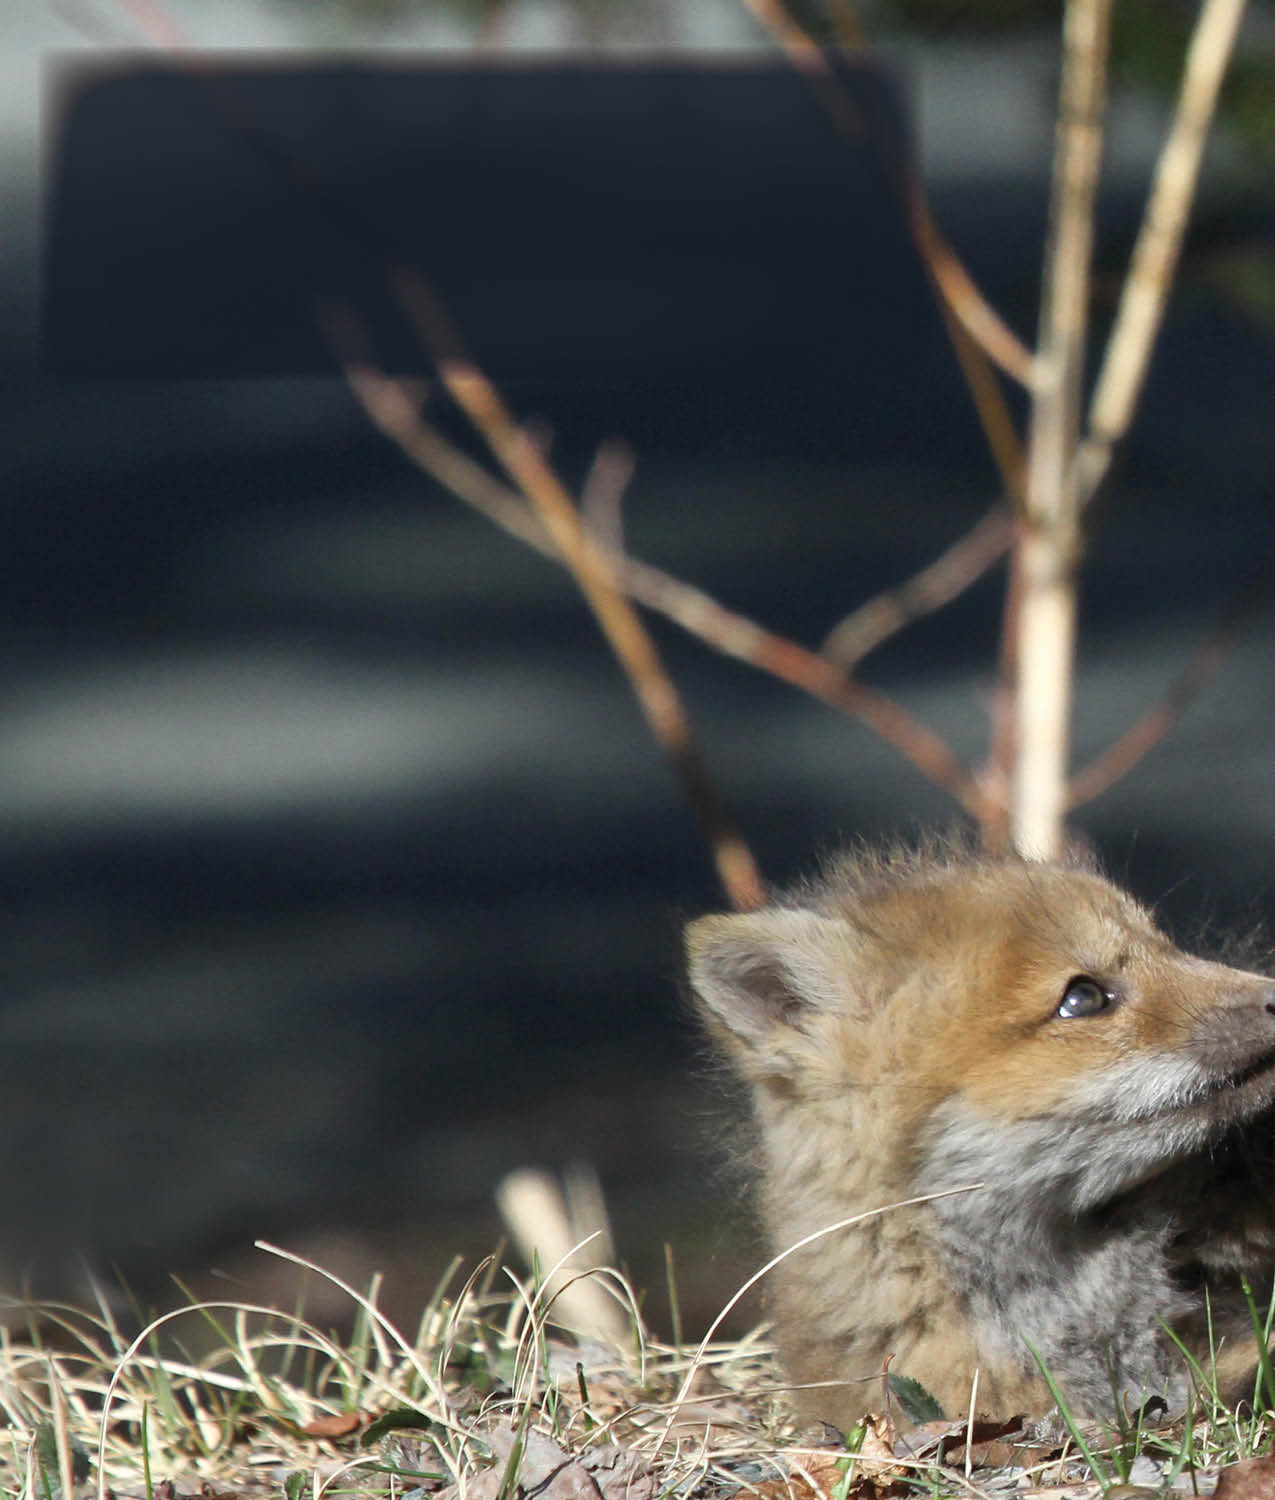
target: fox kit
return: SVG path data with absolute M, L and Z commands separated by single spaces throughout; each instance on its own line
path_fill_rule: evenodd
M 1207 1368 L 1212 1346 L 1224 1388 L 1239 1393 L 1257 1358 L 1242 1276 L 1264 1309 L 1275 1268 L 1275 985 L 1269 978 L 1192 956 L 1175 947 L 1138 903 L 1094 870 L 946 852 L 846 857 L 817 881 L 754 914 L 703 917 L 688 928 L 689 974 L 698 1009 L 752 1094 L 763 1217 L 777 1252 L 847 1217 L 872 1214 L 793 1253 L 771 1272 L 779 1343 L 803 1414 L 845 1424 L 880 1402 L 882 1368 L 917 1379 L 950 1415 L 966 1411 L 976 1368 L 980 1410 L 1044 1417 L 1054 1405 L 1033 1347 L 1078 1416 L 1111 1417 L 1115 1398 L 1132 1407 L 1157 1396 L 1179 1410 L 1190 1396 L 1187 1363 L 1169 1331 Z

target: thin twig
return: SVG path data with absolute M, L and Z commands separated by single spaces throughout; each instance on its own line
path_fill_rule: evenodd
M 994 369 L 983 348 L 962 322 L 936 279 L 931 263 L 922 259 L 936 291 L 936 301 L 955 355 L 968 389 L 1004 494 L 1014 512 L 1022 514 L 1025 485 L 1025 459 L 1018 429 Z
M 658 569 L 625 556 L 604 554 L 618 585 L 634 600 L 668 619 L 714 649 L 801 689 L 868 727 L 979 821 L 986 815 L 985 798 L 978 781 L 941 737 L 886 695 L 858 681 L 836 663 L 729 610 L 704 592 Z M 400 447 L 407 457 L 456 496 L 522 542 L 554 561 L 562 562 L 557 548 L 522 498 L 422 420 L 414 392 L 404 382 L 391 378 L 362 360 L 346 358 L 344 370 L 352 391 L 371 421 Z
M 584 526 L 593 538 L 608 551 L 618 555 L 624 553 L 623 498 L 634 472 L 635 458 L 632 448 L 620 439 L 608 439 L 599 445 L 581 488 L 580 513 Z
M 914 165 L 909 161 L 906 168 L 911 226 L 927 267 L 946 305 L 980 350 L 1005 373 L 1026 389 L 1032 389 L 1036 373 L 1032 354 L 986 299 L 952 246 L 937 227 Z
M 1106 60 L 1113 0 L 1067 0 L 1064 25 L 1063 70 L 1054 162 L 1051 213 L 1028 453 L 1027 510 L 1019 544 L 1020 592 L 1016 611 L 1017 677 L 1015 725 L 1016 743 L 1010 833 L 1017 852 L 1033 858 L 1056 858 L 1062 846 L 1074 671 L 1075 575 L 1081 545 L 1074 459 L 1078 435 L 1096 193 L 1102 146 L 1102 118 L 1106 95 Z
M 637 612 L 618 585 L 609 558 L 584 530 L 575 504 L 543 454 L 514 419 L 498 390 L 470 356 L 447 312 L 429 284 L 415 269 L 401 264 L 393 268 L 392 282 L 408 317 L 436 365 L 443 385 L 519 490 L 527 498 L 583 594 L 628 679 L 649 726 L 675 767 L 702 827 L 726 894 L 737 909 L 749 910 L 765 903 L 765 888 L 750 850 L 734 827 L 696 743 L 686 711 Z
M 987 511 L 974 525 L 935 560 L 904 583 L 875 596 L 842 620 L 827 636 L 820 649 L 822 654 L 849 670 L 886 639 L 922 616 L 941 608 L 965 590 L 1007 552 L 1013 533 L 1013 524 L 1004 507 L 998 504 Z
M 998 365 L 1019 383 L 1029 386 L 1035 375 L 1031 353 L 992 308 L 934 222 L 922 182 L 910 154 L 897 163 L 898 188 L 910 234 L 933 288 L 944 324 L 971 397 L 1007 498 L 1016 509 L 1022 501 L 1024 460 L 1017 428 L 993 366 Z M 810 85 L 835 127 L 852 143 L 861 141 L 865 133 L 861 114 L 822 50 L 791 16 L 784 0 L 743 0 L 753 15 Z
M 857 51 L 865 48 L 868 43 L 867 35 L 855 0 L 830 0 L 825 6 L 827 18 L 838 44 L 848 50 Z
M 1161 324 L 1190 212 L 1210 123 L 1243 15 L 1246 0 L 1205 0 L 1192 33 L 1172 125 L 1164 142 L 1089 411 L 1088 433 L 1077 455 L 1078 492 L 1082 506 L 1091 500 L 1109 471 L 1116 445 L 1126 434 L 1145 379 L 1155 338 Z
M 1073 777 L 1069 786 L 1069 807 L 1074 808 L 1095 798 L 1121 778 L 1178 723 L 1193 702 L 1216 675 L 1233 650 L 1241 630 L 1269 596 L 1275 581 L 1275 552 L 1271 553 L 1256 577 L 1232 600 L 1206 639 L 1197 648 L 1159 701 L 1146 711 L 1124 734 Z
M 945 243 L 933 223 L 918 183 L 915 192 L 907 191 L 909 219 L 923 257 L 948 305 L 979 346 L 1008 374 L 1025 385 L 1031 384 L 1033 356 L 983 296 L 954 252 Z M 798 71 L 809 80 L 826 112 L 844 135 L 854 141 L 862 140 L 865 130 L 857 108 L 840 83 L 820 46 L 794 19 L 783 0 L 743 0 L 750 12 Z M 915 177 L 910 168 L 905 168 L 910 180 Z

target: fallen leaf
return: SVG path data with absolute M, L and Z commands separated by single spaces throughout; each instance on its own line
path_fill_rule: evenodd
M 616 1444 L 607 1444 L 589 1450 L 582 1454 L 578 1462 L 592 1477 L 604 1500 L 652 1500 L 657 1491 L 657 1481 L 649 1466 L 639 1455 Z
M 492 1467 L 481 1472 L 467 1486 L 467 1494 L 474 1500 L 497 1500 L 510 1458 L 520 1443 L 515 1479 L 517 1492 L 523 1494 L 535 1493 L 536 1500 L 603 1500 L 601 1486 L 580 1460 L 575 1459 L 556 1441 L 535 1430 L 526 1430 L 520 1434 L 507 1422 L 483 1430 L 479 1435 L 498 1459 Z M 617 1485 L 613 1500 L 623 1500 L 624 1490 Z
M 324 1415 L 303 1426 L 299 1430 L 303 1435 L 311 1437 L 333 1439 L 344 1437 L 359 1430 L 370 1418 L 364 1413 L 355 1411 L 351 1412 Z
M 894 1444 L 894 1453 L 900 1457 L 921 1457 L 933 1452 L 948 1439 L 960 1439 L 963 1448 L 966 1437 L 972 1437 L 974 1447 L 1022 1432 L 1022 1418 L 1015 1417 L 1004 1421 L 997 1422 L 978 1417 L 971 1425 L 966 1418 L 923 1423 L 905 1432 L 897 1438 Z
M 710 1370 L 702 1366 L 696 1372 L 669 1426 L 670 1435 L 695 1439 L 711 1445 L 714 1438 L 713 1428 L 737 1428 L 753 1421 L 753 1413 L 737 1395 L 715 1378 Z
M 521 1449 L 516 1477 L 519 1485 L 525 1490 L 538 1489 L 556 1472 L 572 1462 L 571 1455 L 558 1443 L 546 1435 L 528 1427 L 520 1434 L 510 1423 L 500 1423 L 478 1432 L 480 1439 L 489 1446 L 499 1461 L 496 1467 L 501 1476 L 521 1436 Z
M 1088 1482 L 1078 1482 L 1066 1485 L 1043 1487 L 1039 1489 L 1020 1491 L 1015 1500 L 1094 1500 L 1100 1496 L 1105 1500 L 1100 1485 L 1096 1479 Z
M 972 1437 L 970 1460 L 972 1467 L 1028 1467 L 1045 1459 L 1055 1449 L 1017 1445 L 1007 1440 L 1023 1433 L 1022 1417 L 1014 1417 L 1003 1421 L 977 1418 L 971 1426 L 967 1419 L 923 1423 L 899 1436 L 893 1445 L 896 1457 L 919 1458 L 937 1456 L 941 1462 L 953 1467 L 961 1467 L 965 1464 L 967 1438 Z
M 905 1471 L 885 1445 L 883 1433 L 893 1430 L 887 1419 L 868 1417 L 863 1447 L 858 1455 L 812 1450 L 789 1450 L 780 1455 L 786 1472 L 785 1476 L 751 1483 L 746 1487 L 750 1500 L 759 1495 L 765 1500 L 829 1500 L 834 1493 L 843 1494 L 847 1500 L 882 1500 L 886 1497 L 911 1493 Z
M 863 1420 L 864 1431 L 855 1460 L 857 1466 L 864 1472 L 872 1472 L 882 1469 L 899 1473 L 894 1449 L 898 1437 L 895 1425 L 889 1414 L 869 1413 Z

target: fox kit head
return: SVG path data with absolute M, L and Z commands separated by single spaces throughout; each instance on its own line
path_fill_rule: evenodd
M 1132 1406 L 1152 1395 L 1185 1400 L 1179 1339 L 1202 1365 L 1212 1358 L 1217 1334 L 1246 1370 L 1248 1315 L 1238 1276 L 1267 1287 L 1275 1270 L 1275 1208 L 1270 1169 L 1275 1143 L 1275 987 L 1269 979 L 1189 955 L 1175 946 L 1135 901 L 1091 869 L 951 854 L 865 857 L 834 865 L 823 879 L 754 914 L 702 918 L 688 929 L 690 979 L 701 1014 L 751 1091 L 758 1132 L 761 1202 L 776 1248 L 794 1247 L 773 1270 L 777 1332 L 806 1414 L 839 1420 L 863 1410 L 884 1366 L 918 1379 L 949 1412 L 966 1410 L 975 1370 L 990 1410 L 1045 1415 L 1053 1402 L 1034 1360 L 1045 1360 L 1077 1413 L 1109 1416 L 1113 1388 Z
M 1270 979 L 1189 955 L 1176 947 L 1133 899 L 1091 869 L 969 857 L 895 854 L 834 864 L 826 878 L 774 907 L 753 914 L 703 918 L 687 930 L 691 984 L 702 1015 L 752 1089 L 764 1129 L 794 1112 L 811 1120 L 840 1113 L 849 1132 L 840 1151 L 882 1153 L 896 1170 L 895 1188 L 923 1190 L 1014 1173 L 1079 1210 L 1111 1198 L 1275 1104 L 1275 987 Z

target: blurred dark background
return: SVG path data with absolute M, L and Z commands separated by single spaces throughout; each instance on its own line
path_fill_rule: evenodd
M 561 473 L 578 485 L 600 440 L 621 436 L 637 454 L 623 515 L 630 550 L 812 645 L 854 604 L 911 574 L 972 524 L 995 495 L 995 477 L 890 187 L 890 165 L 918 139 L 940 221 L 991 298 L 1025 338 L 1034 328 L 1052 110 L 1052 33 L 916 42 L 846 76 L 870 128 L 856 146 L 835 135 L 801 82 L 763 55 L 453 60 L 351 53 L 227 60 L 200 77 L 138 58 L 66 58 L 46 71 L 40 240 L 41 357 L 18 334 L 5 351 L 3 621 L 8 650 L 0 733 L 0 1049 L 6 1066 L 0 1236 L 8 1280 L 66 1286 L 82 1251 L 156 1295 L 168 1269 L 260 1278 L 252 1237 L 279 1238 L 356 1277 L 382 1265 L 404 1316 L 453 1252 L 476 1258 L 497 1243 L 493 1185 L 511 1167 L 589 1159 L 601 1173 L 621 1251 L 662 1322 L 663 1243 L 673 1244 L 690 1321 L 702 1322 L 755 1260 L 745 1214 L 719 1160 L 718 1102 L 678 996 L 678 923 L 722 901 L 687 807 L 567 577 L 460 508 L 367 425 L 314 330 L 316 298 L 348 299 L 394 369 L 424 369 L 378 274 L 390 250 L 420 262 L 522 417 L 542 423 Z M 1138 424 L 1086 572 L 1076 740 L 1083 761 L 1151 701 L 1274 546 L 1270 139 L 1232 102 Z M 1185 724 L 1076 824 L 1181 933 L 1271 918 L 1272 617 L 1264 607 Z M 790 879 L 840 840 L 953 821 L 953 809 L 867 731 L 655 624 L 723 791 L 771 881 Z M 863 672 L 975 756 L 982 751 L 1002 581 L 999 573 L 874 655 Z M 1101 225 L 1095 346 L 1100 348 L 1167 99 L 1137 48 L 1120 82 Z M 1 293 L 20 332 L 31 284 L 11 243 Z M 926 101 L 970 132 L 937 142 Z M 1242 63 L 1264 60 L 1260 27 Z

